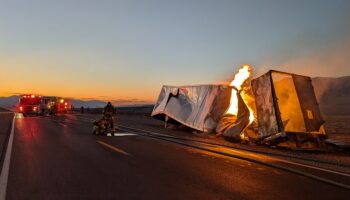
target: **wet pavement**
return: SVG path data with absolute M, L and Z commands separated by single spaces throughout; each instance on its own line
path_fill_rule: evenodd
M 350 194 L 350 191 L 287 172 L 241 160 L 218 155 L 162 141 L 123 132 L 115 137 L 93 136 L 91 123 L 73 120 L 76 116 L 72 115 L 63 121 L 55 120 L 45 117 L 16 117 L 13 146 L 7 190 L 7 199 L 347 199 Z

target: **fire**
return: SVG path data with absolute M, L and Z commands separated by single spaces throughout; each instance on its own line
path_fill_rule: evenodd
M 236 87 L 238 91 L 239 90 L 240 90 L 242 86 L 245 81 L 246 80 L 250 77 L 251 73 L 250 72 L 251 67 L 249 65 L 246 65 L 242 66 L 239 70 L 237 74 L 236 72 L 234 79 L 231 83 L 230 85 Z
M 235 75 L 234 79 L 233 80 L 230 84 L 230 86 L 236 87 L 237 91 L 236 90 L 233 89 L 232 92 L 230 102 L 230 106 L 226 113 L 227 114 L 237 115 L 238 113 L 238 99 L 236 98 L 237 94 L 238 93 L 236 92 L 241 90 L 244 83 L 250 76 L 251 78 L 251 67 L 248 65 L 243 65 Z M 249 119 L 251 124 L 254 120 L 254 114 L 252 109 L 247 105 L 248 108 L 250 113 Z M 242 95 L 243 100 L 248 100 L 245 97 L 244 92 Z
M 252 110 L 249 106 L 247 106 L 249 110 L 250 114 L 249 119 L 250 122 L 248 123 L 251 124 L 254 120 L 254 114 Z

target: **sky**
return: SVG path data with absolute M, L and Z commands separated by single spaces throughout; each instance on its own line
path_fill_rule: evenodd
M 61 0 L 57 1 L 43 0 L 1 0 L 0 13 L 0 96 L 7 96 L 24 93 L 32 93 L 84 99 L 98 99 L 125 102 L 154 102 L 157 98 L 162 85 L 214 84 L 229 81 L 242 64 L 253 65 L 255 77 L 271 69 L 275 69 L 312 76 L 340 77 L 350 75 L 350 1 L 344 0 L 254 0 L 171 0 L 94 0 Z

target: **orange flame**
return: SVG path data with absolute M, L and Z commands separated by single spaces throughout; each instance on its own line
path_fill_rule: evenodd
M 251 67 L 249 65 L 246 65 L 242 66 L 239 70 L 237 74 L 236 72 L 234 79 L 231 83 L 230 85 L 236 87 L 238 91 L 239 90 L 240 90 L 244 82 L 249 78 L 251 74 L 250 71 Z
M 242 86 L 246 80 L 250 77 L 251 77 L 251 71 L 250 73 L 251 67 L 248 65 L 243 65 L 235 75 L 234 79 L 233 80 L 230 84 L 230 85 L 235 87 L 238 91 L 241 90 Z M 237 92 L 237 91 L 233 89 L 232 92 L 230 102 L 230 106 L 226 113 L 227 114 L 237 115 L 238 113 L 238 99 L 236 98 Z M 254 120 L 254 114 L 252 109 L 248 106 L 247 106 L 249 110 L 250 114 L 249 119 L 251 124 Z M 243 100 L 245 100 L 244 96 L 242 96 Z

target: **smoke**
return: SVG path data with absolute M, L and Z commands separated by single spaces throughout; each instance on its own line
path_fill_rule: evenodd
M 277 70 L 285 71 L 300 74 L 314 77 L 317 76 L 324 76 L 328 77 L 337 76 L 345 76 L 350 74 L 350 36 L 349 38 L 345 38 L 338 45 L 334 47 L 330 47 L 330 45 L 324 44 L 329 48 L 321 50 L 317 50 L 317 49 L 310 53 L 309 52 L 302 55 L 299 53 L 291 53 L 288 58 L 270 58 L 267 62 L 265 61 L 264 67 L 269 66 Z M 300 47 L 299 50 L 302 51 L 306 48 Z
M 274 49 L 263 57 L 262 61 L 260 66 L 257 66 L 259 75 L 269 69 L 273 69 L 283 71 L 305 75 L 313 77 L 317 76 L 336 77 L 350 75 L 350 11 L 344 12 L 339 12 L 334 23 L 326 25 L 322 29 L 312 30 L 305 30 L 294 38 L 292 38 Z
M 314 77 L 342 77 L 344 78 L 313 78 L 313 84 L 316 96 L 323 114 L 335 115 L 339 114 L 344 115 L 349 113 L 347 106 L 350 102 L 349 93 L 350 95 L 350 77 L 345 77 L 350 75 L 350 2 L 346 2 L 343 9 L 331 20 L 334 23 L 324 23 L 324 27 L 317 29 L 313 27 L 308 27 L 293 38 L 281 43 L 274 47 L 264 55 L 255 69 L 255 77 L 259 76 L 268 70 L 273 69 L 293 73 Z

